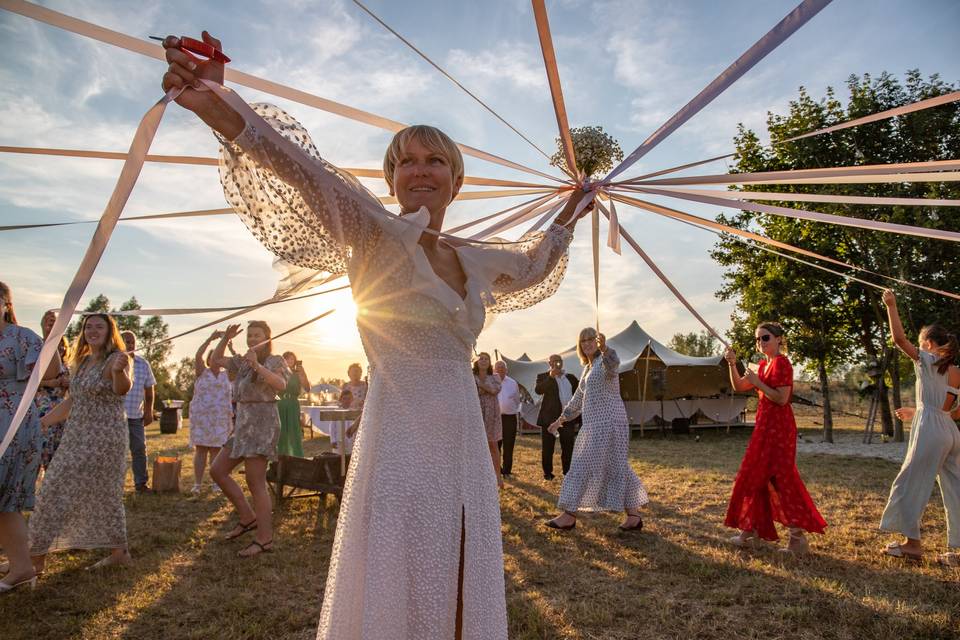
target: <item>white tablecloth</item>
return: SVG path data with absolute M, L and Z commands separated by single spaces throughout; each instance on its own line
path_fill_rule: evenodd
M 339 445 L 341 420 L 321 420 L 321 414 L 328 414 L 332 411 L 344 414 L 343 427 L 344 431 L 351 425 L 357 413 L 344 410 L 329 406 L 302 406 L 301 410 L 309 419 L 315 431 L 329 437 L 332 445 Z M 352 448 L 353 438 L 345 437 L 348 452 Z

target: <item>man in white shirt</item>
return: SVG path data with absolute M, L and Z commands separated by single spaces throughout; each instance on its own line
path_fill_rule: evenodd
M 501 389 L 498 395 L 501 415 L 502 429 L 502 440 L 498 441 L 498 446 L 502 452 L 501 475 L 510 476 L 512 471 L 513 455 L 515 442 L 518 426 L 518 415 L 521 403 L 521 397 L 518 383 L 512 378 L 507 375 L 508 369 L 505 361 L 497 361 L 494 366 L 494 372 L 501 382 Z
M 124 398 L 124 408 L 127 420 L 133 473 L 136 491 L 143 492 L 148 491 L 148 479 L 145 437 L 145 427 L 154 421 L 154 390 L 156 381 L 149 362 L 135 353 L 136 345 L 136 335 L 130 331 L 124 331 L 120 334 L 124 341 L 127 351 L 133 355 L 133 375 L 132 386 Z

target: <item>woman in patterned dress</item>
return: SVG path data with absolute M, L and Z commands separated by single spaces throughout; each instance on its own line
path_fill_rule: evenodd
M 739 534 L 731 538 L 731 543 L 740 547 L 751 546 L 758 538 L 771 541 L 778 540 L 775 521 L 789 528 L 789 543 L 781 550 L 788 553 L 805 553 L 810 549 L 804 532 L 824 533 L 826 523 L 807 492 L 796 465 L 797 428 L 790 403 L 793 384 L 793 369 L 788 359 L 781 351 L 784 345 L 784 328 L 776 322 L 764 322 L 757 327 L 755 333 L 756 349 L 765 356 L 757 373 L 748 368 L 743 376 L 738 373 L 736 352 L 729 348 L 725 354 L 732 384 L 737 391 L 758 390 L 759 398 L 754 430 L 736 477 L 725 521 L 726 526 L 742 530 Z
M 68 349 L 67 338 L 62 336 L 58 348 L 61 363 L 58 376 L 42 379 L 36 395 L 36 401 L 39 413 L 41 419 L 65 398 L 66 393 L 69 388 Z M 46 471 L 61 440 L 65 423 L 61 422 L 43 430 L 43 445 L 41 459 L 41 468 Z M 48 310 L 43 316 L 41 324 L 45 341 L 57 318 L 56 311 Z
M 341 408 L 362 411 L 368 390 L 368 381 L 362 378 L 363 374 L 363 367 L 358 363 L 352 363 L 347 367 L 348 381 L 342 385 L 339 401 Z M 345 431 L 346 440 L 345 446 L 349 452 L 352 448 L 353 440 L 361 422 L 359 416 Z M 336 429 L 331 429 L 331 436 L 338 433 Z M 338 443 L 333 442 L 335 450 Z
M 303 389 L 310 390 L 310 385 L 301 361 L 297 359 L 296 354 L 290 350 L 283 354 L 284 360 L 291 374 L 278 402 L 278 410 L 280 418 L 280 435 L 278 445 L 278 453 L 282 455 L 304 457 L 302 441 L 301 416 L 299 397 Z
M 490 355 L 485 352 L 481 352 L 474 363 L 472 368 L 478 392 L 486 437 L 499 487 L 503 488 L 503 481 L 500 471 L 500 452 L 497 444 L 502 438 L 502 422 L 498 400 L 501 384 L 498 378 L 494 375 Z
M 207 349 L 212 341 L 222 337 L 223 331 L 214 331 L 197 350 L 194 362 L 196 375 L 193 394 L 190 404 L 190 443 L 194 448 L 194 466 L 195 482 L 191 492 L 195 495 L 200 494 L 204 471 L 208 458 L 211 464 L 228 438 L 232 427 L 232 385 L 227 373 L 221 366 L 212 362 L 212 352 L 207 355 Z M 213 487 L 214 491 L 219 491 L 219 487 L 214 482 Z
M 210 474 L 236 509 L 238 522 L 225 538 L 231 540 L 251 531 L 256 531 L 254 540 L 237 554 L 244 559 L 273 549 L 272 505 L 266 481 L 267 464 L 271 460 L 276 460 L 280 426 L 276 396 L 286 388 L 289 371 L 281 356 L 272 354 L 271 329 L 264 321 L 250 321 L 246 333 L 247 351 L 245 355 L 224 356 L 227 343 L 242 332 L 239 324 L 230 325 L 223 334 L 211 358 L 211 364 L 224 367 L 237 375 L 236 419 L 233 434 L 225 444 L 211 466 Z M 230 474 L 241 462 L 244 466 L 246 482 L 251 494 L 253 505 L 248 502 L 241 488 Z
M 41 486 L 35 512 L 29 523 L 31 553 L 37 572 L 42 571 L 48 553 L 62 550 L 108 548 L 112 552 L 93 566 L 97 567 L 131 563 L 127 542 L 123 495 L 128 445 L 128 431 L 123 406 L 123 397 L 131 387 L 130 360 L 112 317 L 105 314 L 90 314 L 83 317 L 79 334 L 73 351 L 71 387 L 67 398 L 43 418 L 44 427 L 67 420 L 62 441 Z
M 0 594 L 21 586 L 33 586 L 36 582 L 36 575 L 29 556 L 27 523 L 21 512 L 34 509 L 36 481 L 41 459 L 41 427 L 37 412 L 32 404 L 0 461 L 0 547 L 8 558 L 4 568 L 6 575 L 0 582 Z M 0 281 L 0 441 L 6 435 L 14 415 L 22 399 L 28 377 L 39 356 L 42 344 L 41 338 L 31 330 L 17 325 L 11 289 Z M 55 377 L 61 365 L 59 357 L 55 355 L 44 374 L 44 378 Z
M 588 327 L 580 332 L 577 345 L 577 353 L 585 367 L 576 391 L 557 420 L 548 428 L 555 436 L 564 423 L 582 415 L 582 422 L 573 451 L 569 472 L 564 476 L 558 503 L 562 513 L 545 524 L 551 528 L 566 530 L 575 528 L 577 511 L 623 511 L 626 517 L 619 527 L 622 531 L 639 531 L 644 526 L 639 509 L 649 501 L 646 489 L 630 465 L 628 457 L 630 431 L 625 407 L 620 394 L 619 373 L 620 360 L 615 351 L 606 345 L 605 336 Z
M 488 458 L 475 382 L 470 370 L 470 357 L 487 313 L 526 308 L 552 295 L 563 279 L 577 206 L 585 192 L 574 189 L 566 207 L 547 231 L 527 233 L 517 242 L 487 246 L 440 238 L 445 212 L 463 183 L 462 155 L 451 139 L 435 128 L 420 125 L 397 132 L 384 157 L 384 177 L 400 205 L 400 217 L 385 210 L 380 200 L 348 174 L 342 173 L 320 157 L 305 129 L 291 116 L 267 104 L 252 108 L 220 85 L 211 92 L 191 89 L 198 77 L 223 85 L 223 66 L 215 61 L 195 62 L 180 50 L 176 36 L 164 40 L 169 67 L 163 79 L 164 90 L 185 88 L 177 100 L 221 135 L 221 179 L 227 199 L 258 240 L 288 262 L 316 270 L 349 275 L 360 335 L 370 366 L 370 387 L 343 492 L 318 629 L 319 640 L 454 638 L 466 640 L 502 640 L 508 637 L 498 493 Z M 220 42 L 204 32 L 204 40 L 219 49 Z
M 888 543 L 883 552 L 888 555 L 919 561 L 923 555 L 920 524 L 921 517 L 929 501 L 935 483 L 939 484 L 946 516 L 948 551 L 937 556 L 938 562 L 947 566 L 960 567 L 960 480 L 960 433 L 954 420 L 960 409 L 960 369 L 953 364 L 960 352 L 957 336 L 936 324 L 923 327 L 920 332 L 918 346 L 911 343 L 904 332 L 893 290 L 883 292 L 883 301 L 887 308 L 892 338 L 897 347 L 913 360 L 916 373 L 916 409 L 913 413 L 908 449 L 901 468 L 892 484 L 887 504 L 882 515 L 880 530 L 903 534 L 905 541 Z

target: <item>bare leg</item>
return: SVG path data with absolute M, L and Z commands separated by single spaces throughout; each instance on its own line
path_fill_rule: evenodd
M 207 453 L 207 449 L 204 447 L 199 445 L 195 447 L 194 460 L 193 459 L 195 481 L 194 486 L 198 488 L 201 484 L 205 467 L 206 467 Z
M 26 521 L 20 512 L 1 512 L 0 517 L 0 543 L 9 560 L 9 571 L 2 582 L 11 585 L 32 578 L 35 574 L 29 553 L 27 528 Z
M 239 458 L 231 458 L 226 450 L 221 449 L 210 468 L 210 475 L 233 505 L 237 512 L 240 522 L 249 523 L 255 520 L 254 511 L 248 503 L 239 484 L 230 475 L 231 471 L 245 459 Z M 250 479 L 248 475 L 248 484 Z
M 500 451 L 496 441 L 492 441 L 488 440 L 488 447 L 490 451 L 495 473 L 496 475 L 498 486 L 502 488 L 503 486 L 503 480 L 501 474 L 501 470 Z
M 257 524 L 255 540 L 262 545 L 266 546 L 273 541 L 272 518 L 272 503 L 266 482 L 266 473 L 268 461 L 264 456 L 244 458 L 247 485 L 252 495 Z M 243 555 L 254 555 L 259 552 L 260 548 L 254 547 L 250 554 L 243 553 Z

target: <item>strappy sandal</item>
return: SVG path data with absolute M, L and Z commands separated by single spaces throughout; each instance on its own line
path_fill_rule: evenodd
M 754 531 L 741 531 L 740 534 L 733 536 L 728 539 L 729 543 L 738 548 L 753 548 L 760 544 L 760 539 Z
M 245 558 L 253 557 L 262 553 L 273 553 L 273 539 L 262 544 L 255 540 L 254 540 L 246 547 L 237 553 L 238 557 Z M 249 553 L 245 553 L 250 549 L 254 548 L 255 547 L 259 550 Z
M 251 531 L 254 531 L 257 527 L 257 521 L 256 518 L 248 523 L 244 523 L 238 520 L 232 531 L 225 536 L 224 540 L 233 540 Z M 241 530 L 235 533 L 233 532 L 239 527 Z
M 905 550 L 901 544 L 895 542 L 887 545 L 884 549 L 883 553 L 889 556 L 909 560 L 915 562 L 920 562 L 924 554 Z

